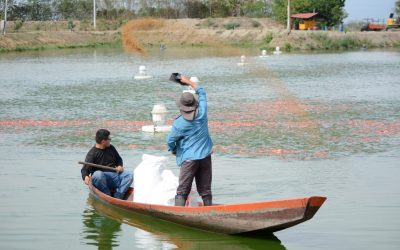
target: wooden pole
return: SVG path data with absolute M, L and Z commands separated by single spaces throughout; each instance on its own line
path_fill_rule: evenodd
M 211 4 L 212 6 L 212 1 L 210 0 L 208 1 L 209 5 L 209 16 L 211 19 L 212 12 L 212 8 Z
M 95 31 L 96 29 L 96 0 L 93 0 L 93 27 Z
M 6 0 L 5 3 L 4 19 L 3 35 L 7 34 L 6 33 L 7 19 L 8 0 Z
M 290 31 L 291 29 L 291 0 L 288 0 L 287 13 L 287 30 Z
M 115 168 L 110 167 L 102 165 L 92 163 L 84 162 L 79 161 L 78 163 L 83 165 L 87 165 L 93 167 L 94 167 L 106 170 L 110 170 L 116 172 L 117 172 L 117 169 Z

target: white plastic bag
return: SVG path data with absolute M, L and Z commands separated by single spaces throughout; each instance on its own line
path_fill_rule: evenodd
M 166 157 L 161 157 L 152 155 L 144 154 L 142 157 L 142 162 L 135 168 L 134 173 L 135 180 L 134 185 L 134 202 L 149 203 L 148 199 L 156 186 L 161 182 L 161 173 L 164 169 L 166 165 L 168 158 Z
M 176 192 L 179 183 L 178 181 L 178 177 L 175 176 L 171 170 L 164 170 L 161 175 L 162 180 L 153 190 L 148 200 L 148 203 L 154 204 L 165 205 L 174 205 Z
M 145 154 L 142 157 L 142 162 L 134 169 L 134 202 L 163 205 L 174 205 L 176 192 L 179 182 L 179 178 L 170 170 L 165 170 L 168 158 Z M 187 201 L 187 206 L 198 206 L 199 197 L 193 186 Z

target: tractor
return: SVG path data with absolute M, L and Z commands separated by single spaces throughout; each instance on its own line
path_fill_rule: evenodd
M 387 20 L 387 23 L 385 29 L 386 31 L 390 29 L 399 29 L 400 27 L 400 17 L 394 18 L 394 14 L 392 12 Z

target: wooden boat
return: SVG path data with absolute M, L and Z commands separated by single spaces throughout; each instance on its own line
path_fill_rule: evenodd
M 281 200 L 262 202 L 237 204 L 190 207 L 185 207 L 158 205 L 133 202 L 134 189 L 130 188 L 127 193 L 127 200 L 122 200 L 114 198 L 103 193 L 89 183 L 91 195 L 103 202 L 107 204 L 121 208 L 128 211 L 155 217 L 175 223 L 191 227 L 219 233 L 230 234 L 243 234 L 264 233 L 268 234 L 291 227 L 308 220 L 312 218 L 327 198 L 317 196 L 285 200 Z

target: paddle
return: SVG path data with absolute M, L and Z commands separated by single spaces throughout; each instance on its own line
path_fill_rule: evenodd
M 118 172 L 116 168 L 114 168 L 102 165 L 92 163 L 84 162 L 79 161 L 78 163 L 84 165 L 86 165 L 102 169 L 107 170 L 109 170 L 113 171 Z

